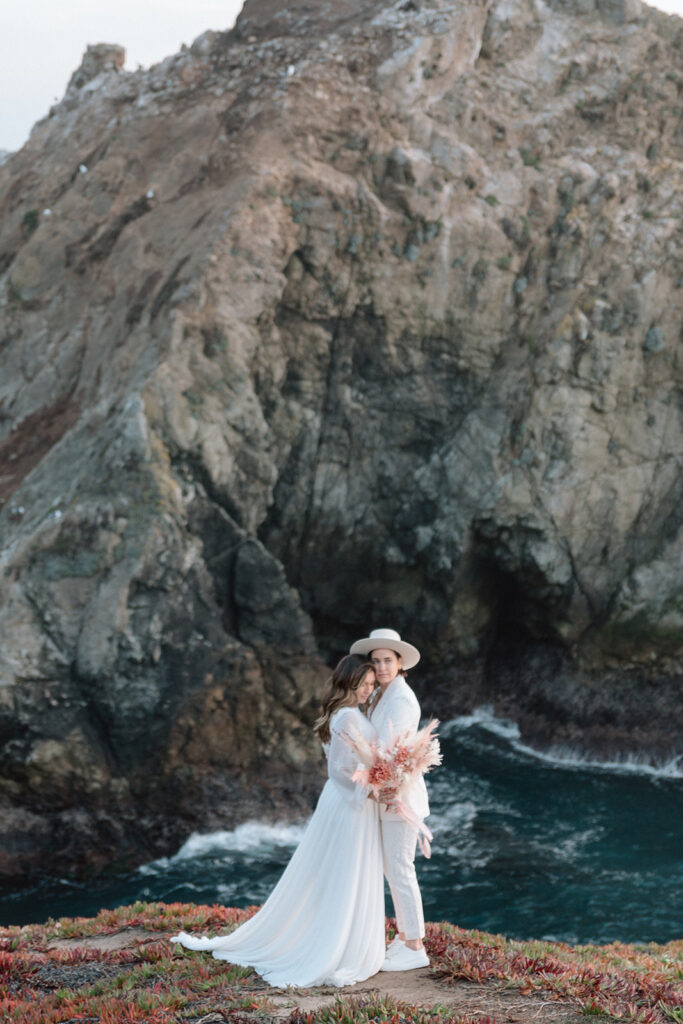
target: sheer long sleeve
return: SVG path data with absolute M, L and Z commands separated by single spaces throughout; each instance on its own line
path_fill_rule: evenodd
M 354 806 L 362 806 L 368 797 L 370 787 L 362 786 L 350 778 L 361 765 L 359 759 L 348 741 L 356 738 L 359 734 L 353 715 L 340 712 L 335 717 L 330 727 L 331 737 L 328 754 L 328 775 L 338 786 L 345 799 Z

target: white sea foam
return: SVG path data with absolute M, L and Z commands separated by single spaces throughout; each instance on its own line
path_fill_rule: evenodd
M 449 736 L 458 731 L 476 726 L 480 727 L 511 742 L 516 742 L 520 740 L 520 731 L 518 725 L 514 722 L 496 717 L 491 706 L 485 705 L 476 709 L 469 715 L 464 715 L 450 721 L 443 723 L 439 731 L 442 735 Z
M 431 814 L 428 820 L 430 829 L 436 833 L 453 830 L 463 831 L 471 827 L 477 816 L 479 809 L 475 803 L 471 801 L 457 802 L 445 806 L 441 813 Z
M 473 838 L 472 829 L 481 809 L 475 802 L 467 801 L 447 805 L 442 812 L 430 815 L 428 822 L 435 836 L 436 849 L 448 856 L 451 864 L 466 864 L 469 869 L 476 870 L 485 867 L 491 857 L 488 853 L 479 849 L 477 841 Z
M 259 856 L 275 848 L 293 848 L 300 842 L 307 823 L 292 824 L 284 823 L 269 824 L 257 821 L 249 821 L 231 830 L 221 830 L 209 833 L 193 833 L 172 857 L 164 857 L 142 866 L 137 870 L 143 874 L 156 874 L 184 861 L 195 859 L 208 855 L 220 857 L 227 854 L 242 853 Z
M 579 769 L 586 768 L 629 774 L 640 774 L 660 778 L 683 779 L 683 755 L 678 755 L 663 763 L 654 764 L 644 755 L 625 755 L 609 761 L 602 761 L 588 757 L 579 751 L 569 747 L 557 746 L 550 748 L 546 751 L 536 751 L 520 743 L 519 750 L 559 766 Z
M 512 748 L 519 753 L 561 768 L 588 769 L 622 773 L 641 774 L 661 778 L 683 778 L 683 754 L 673 757 L 667 762 L 654 764 L 644 756 L 630 754 L 607 761 L 592 758 L 570 747 L 557 745 L 544 750 L 538 750 L 522 742 L 519 727 L 514 722 L 496 717 L 490 706 L 482 706 L 469 715 L 464 715 L 443 724 L 440 731 L 443 736 L 450 737 L 461 731 L 477 726 L 507 741 Z

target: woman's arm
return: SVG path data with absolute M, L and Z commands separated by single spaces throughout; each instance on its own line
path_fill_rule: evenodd
M 364 805 L 370 792 L 369 788 L 351 780 L 356 770 L 362 766 L 349 741 L 354 741 L 360 737 L 355 732 L 352 716 L 348 715 L 340 715 L 331 726 L 331 739 L 328 760 L 328 776 L 336 782 L 345 799 L 354 806 L 360 807 Z

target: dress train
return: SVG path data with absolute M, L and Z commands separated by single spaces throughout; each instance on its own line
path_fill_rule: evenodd
M 214 938 L 198 937 L 182 932 L 173 939 L 189 949 L 211 951 L 215 958 L 255 968 L 268 983 L 274 986 L 348 985 L 364 980 L 379 971 L 385 956 L 384 897 L 381 847 L 377 803 L 367 798 L 367 791 L 350 780 L 358 762 L 343 737 L 357 731 L 371 741 L 375 731 L 358 709 L 343 708 L 331 718 L 332 737 L 328 752 L 328 778 L 304 836 L 272 893 L 259 911 L 230 934 Z

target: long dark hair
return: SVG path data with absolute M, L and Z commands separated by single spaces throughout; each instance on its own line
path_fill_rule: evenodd
M 367 659 L 355 654 L 350 654 L 343 657 L 336 666 L 332 675 L 328 681 L 327 688 L 323 701 L 321 714 L 314 725 L 314 731 L 323 743 L 329 742 L 331 737 L 329 724 L 331 716 L 341 707 L 353 704 L 353 695 L 360 685 L 368 672 L 374 672 L 374 666 Z

